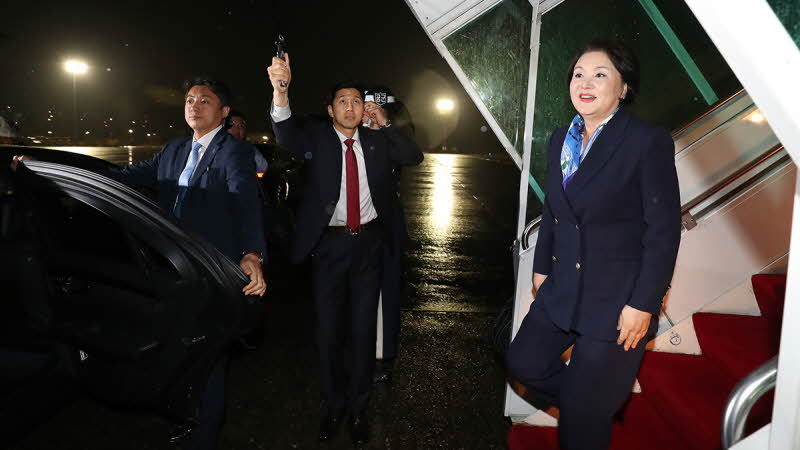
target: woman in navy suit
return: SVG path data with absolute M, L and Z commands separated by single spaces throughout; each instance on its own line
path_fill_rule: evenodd
M 541 225 L 535 250 L 533 282 L 535 299 L 507 353 L 508 376 L 525 387 L 535 401 L 559 407 L 559 443 L 563 450 L 608 449 L 613 419 L 629 395 L 640 365 L 646 342 L 655 335 L 662 300 L 672 276 L 680 239 L 680 200 L 674 160 L 674 144 L 668 132 L 630 114 L 624 106 L 632 103 L 639 89 L 639 65 L 634 53 L 617 41 L 595 40 L 585 45 L 575 56 L 568 73 L 570 98 L 577 113 L 570 124 L 553 132 L 548 145 L 548 180 Z M 573 344 L 570 365 L 564 365 L 559 356 Z

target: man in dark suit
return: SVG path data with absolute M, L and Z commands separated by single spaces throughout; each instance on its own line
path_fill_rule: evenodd
M 400 183 L 403 167 L 395 165 L 392 172 L 393 189 L 390 218 L 392 225 L 391 245 L 386 247 L 383 260 L 383 272 L 381 286 L 378 335 L 376 344 L 380 344 L 376 353 L 376 364 L 374 382 L 391 384 L 395 361 L 398 353 L 398 345 L 401 322 L 401 306 L 404 296 L 404 282 L 403 277 L 406 246 L 409 238 L 404 212 L 400 196 Z M 373 86 L 365 90 L 365 104 L 368 108 L 372 102 L 384 108 L 393 124 L 409 136 L 414 137 L 414 125 L 404 104 L 398 101 L 390 89 L 384 86 Z M 378 129 L 378 125 L 370 120 L 366 114 L 362 120 L 367 128 Z
M 151 159 L 107 173 L 112 177 L 129 185 L 156 186 L 158 191 L 158 202 L 168 215 L 173 215 L 187 228 L 205 238 L 233 261 L 238 261 L 241 268 L 252 281 L 242 289 L 245 295 L 263 295 L 266 288 L 262 267 L 265 245 L 263 234 L 261 203 L 258 199 L 256 173 L 252 146 L 231 136 L 222 129 L 224 120 L 230 110 L 229 104 L 230 94 L 227 86 L 219 81 L 197 78 L 185 83 L 185 120 L 193 131 L 193 137 L 173 140 Z M 217 447 L 218 433 L 224 418 L 224 383 L 226 358 L 223 354 L 211 370 L 195 427 L 180 427 L 171 438 L 172 442 L 190 440 L 189 449 L 212 449 Z
M 241 140 L 246 141 L 247 139 L 247 118 L 245 114 L 236 110 L 231 110 L 225 121 L 225 127 L 227 132 L 231 135 Z M 268 170 L 268 162 L 260 152 L 254 149 L 255 151 L 255 160 L 254 158 L 257 173 L 263 174 Z
M 392 168 L 393 164 L 416 165 L 424 158 L 414 142 L 390 123 L 383 108 L 375 104 L 365 107 L 361 90 L 353 83 L 340 83 L 332 88 L 328 112 L 333 122 L 308 122 L 302 127 L 289 110 L 288 88 L 292 80 L 288 53 L 285 61 L 275 57 L 268 71 L 273 89 L 273 129 L 280 146 L 306 161 L 309 168 L 308 186 L 298 212 L 296 235 L 291 254 L 293 261 L 300 261 L 310 254 L 312 259 L 313 294 L 317 318 L 317 338 L 322 388 L 326 403 L 319 438 L 323 441 L 332 438 L 347 411 L 351 416 L 351 437 L 356 444 L 367 442 L 369 433 L 366 412 L 375 361 L 376 323 L 383 251 L 393 226 L 391 218 Z M 344 339 L 349 337 L 351 364 L 343 364 L 339 350 Z M 381 128 L 375 131 L 360 126 L 365 111 Z M 345 387 L 344 372 L 349 367 L 350 382 Z M 349 329 L 346 334 L 344 328 L 349 321 Z

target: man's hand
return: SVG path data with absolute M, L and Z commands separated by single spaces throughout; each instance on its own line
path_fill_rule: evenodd
M 649 327 L 652 315 L 650 313 L 639 310 L 627 305 L 625 305 L 620 314 L 617 328 L 620 332 L 619 336 L 617 340 L 617 344 L 624 344 L 624 350 L 627 351 L 631 348 L 635 349 L 638 343 L 645 335 Z
M 288 91 L 291 80 L 291 71 L 289 54 L 285 52 L 285 60 L 275 57 L 272 58 L 272 64 L 268 69 L 269 78 L 273 88 L 273 103 L 277 106 L 283 107 L 288 105 Z M 280 85 L 280 81 L 284 81 L 285 87 Z
M 16 170 L 18 165 L 21 161 L 30 160 L 34 160 L 34 158 L 26 155 L 14 155 L 12 159 L 10 166 L 11 169 L 15 171 Z
M 381 127 L 385 126 L 388 120 L 388 118 L 385 109 L 376 103 L 372 102 L 365 102 L 365 112 L 374 123 Z
M 367 126 L 372 130 L 377 130 L 379 127 L 376 122 L 372 120 L 369 114 L 365 110 L 362 116 L 362 125 Z
M 535 299 L 536 295 L 540 287 L 544 282 L 547 279 L 548 275 L 546 275 L 534 272 L 533 277 L 532 295 L 535 301 Z
M 240 263 L 240 267 L 246 275 L 250 277 L 250 283 L 243 287 L 242 291 L 246 295 L 256 295 L 263 296 L 267 286 L 266 280 L 264 278 L 261 264 L 259 258 L 255 254 L 249 253 L 242 257 Z

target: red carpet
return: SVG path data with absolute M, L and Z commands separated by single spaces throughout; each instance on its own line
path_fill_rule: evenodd
M 722 412 L 730 391 L 741 378 L 777 354 L 786 280 L 785 275 L 759 275 L 752 276 L 753 287 L 762 316 L 758 317 L 722 314 L 696 313 L 693 319 L 699 342 L 703 352 L 702 356 L 647 352 L 638 376 L 644 393 L 633 395 L 624 412 L 625 424 L 614 424 L 611 450 L 716 450 L 720 448 L 720 426 Z M 553 428 L 514 425 L 509 430 L 508 443 L 510 450 L 558 450 L 557 431 Z M 751 413 L 747 428 L 754 431 L 769 422 L 772 408 L 772 395 L 767 395 L 758 402 Z

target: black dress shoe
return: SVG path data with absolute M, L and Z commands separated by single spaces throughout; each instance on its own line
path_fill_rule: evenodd
M 352 442 L 356 445 L 361 445 L 367 443 L 369 439 L 369 424 L 365 413 L 353 413 L 351 420 L 351 426 L 350 430 Z
M 238 341 L 239 346 L 245 351 L 254 351 L 258 349 L 258 346 L 255 344 L 250 342 L 247 338 L 243 337 L 241 337 Z
M 193 428 L 190 425 L 183 424 L 177 425 L 170 430 L 168 439 L 171 444 L 179 445 L 189 441 L 191 437 Z
M 342 421 L 344 417 L 344 412 L 341 410 L 337 410 L 333 411 L 328 411 L 324 413 L 321 421 L 319 435 L 319 442 L 327 441 L 335 437 Z
M 388 371 L 384 371 L 380 372 L 376 372 L 374 376 L 374 382 L 378 384 L 386 384 L 388 385 L 392 383 L 392 373 Z
M 384 360 L 376 360 L 376 363 L 373 378 L 374 383 L 378 383 L 391 384 L 392 380 L 392 375 L 394 364 L 394 359 Z

